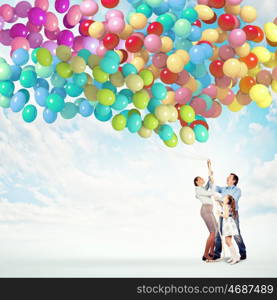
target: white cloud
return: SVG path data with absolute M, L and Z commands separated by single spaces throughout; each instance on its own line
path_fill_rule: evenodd
M 266 117 L 268 121 L 272 122 L 277 123 L 277 100 L 275 100 L 271 106 L 270 105 L 269 112 Z

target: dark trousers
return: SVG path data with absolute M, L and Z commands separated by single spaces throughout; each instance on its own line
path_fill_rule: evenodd
M 239 216 L 237 212 L 237 217 L 234 219 L 237 226 L 238 232 L 239 234 L 234 236 L 234 238 L 238 246 L 240 254 L 240 256 L 246 256 L 246 248 L 243 239 L 241 235 L 239 223 Z M 222 243 L 220 233 L 218 232 L 216 236 L 215 245 L 215 251 L 214 256 L 219 258 L 221 256 L 222 248 Z M 222 234 L 222 229 L 223 219 L 222 217 L 219 218 L 220 226 L 220 231 Z

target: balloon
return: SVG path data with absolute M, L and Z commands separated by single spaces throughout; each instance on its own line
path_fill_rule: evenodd
M 195 134 L 192 128 L 191 128 L 187 126 L 183 127 L 182 127 L 180 131 L 180 135 L 181 139 L 185 144 L 190 145 L 194 144 L 195 142 Z
M 32 122 L 36 119 L 37 115 L 37 110 L 35 106 L 33 105 L 29 105 L 25 106 L 25 107 L 22 112 L 22 117 L 24 121 L 28 123 Z
M 142 121 L 140 115 L 136 113 L 132 113 L 128 118 L 127 122 L 127 126 L 128 130 L 132 133 L 138 132 L 141 129 L 142 125 Z
M 26 103 L 26 97 L 24 93 L 19 91 L 16 93 L 15 93 L 11 99 L 10 103 L 10 107 L 13 112 L 17 112 L 21 111 L 24 107 Z
M 172 128 L 168 125 L 161 125 L 158 130 L 158 133 L 160 137 L 163 141 L 167 141 L 171 139 L 172 138 L 174 133 Z
M 84 100 L 80 103 L 79 108 L 79 113 L 84 117 L 88 117 L 92 115 L 94 110 L 93 106 L 88 102 L 90 101 Z
M 112 126 L 115 130 L 120 131 L 124 129 L 125 129 L 126 125 L 127 125 L 127 121 L 126 117 L 125 117 L 121 114 L 119 114 L 115 116 L 114 117 L 112 121 Z
M 30 9 L 28 13 L 28 18 L 31 24 L 39 26 L 40 25 L 44 25 L 46 22 L 46 12 L 40 8 L 38 7 L 34 7 Z
M 50 124 L 56 121 L 57 117 L 57 113 L 47 108 L 45 108 L 43 112 L 43 118 L 45 121 L 46 122 Z
M 41 48 L 37 51 L 36 58 L 37 56 L 37 61 L 43 66 L 50 66 L 52 63 L 53 59 L 51 54 L 49 50 L 45 48 Z
M 183 105 L 182 107 L 181 105 L 180 113 L 181 119 L 186 122 L 189 123 L 193 121 L 194 121 L 195 117 L 195 112 L 193 108 L 189 105 Z
M 55 112 L 60 112 L 64 107 L 65 103 L 63 98 L 57 94 L 49 94 L 49 95 L 46 100 L 46 104 L 49 109 Z
M 252 86 L 249 92 L 250 98 L 254 101 L 258 102 L 262 102 L 269 94 L 269 90 L 268 89 L 265 85 L 260 84 L 256 84 Z
M 37 103 L 41 106 L 46 106 L 46 100 L 49 94 L 48 90 L 43 87 L 40 87 L 35 90 L 35 99 Z
M 75 117 L 78 112 L 78 108 L 75 104 L 70 102 L 66 102 L 63 108 L 60 112 L 61 116 L 65 119 L 71 119 Z
M 209 137 L 209 133 L 207 129 L 202 125 L 196 125 L 193 130 L 195 135 L 195 138 L 198 142 L 203 143 L 207 141 Z

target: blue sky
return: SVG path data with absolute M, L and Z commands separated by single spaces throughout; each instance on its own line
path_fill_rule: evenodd
M 240 175 L 243 194 L 240 206 L 243 232 L 246 236 L 247 245 L 252 249 L 252 255 L 258 256 L 257 241 L 253 235 L 253 231 L 262 236 L 259 244 L 267 245 L 271 237 L 272 249 L 262 249 L 267 253 L 276 253 L 276 215 L 277 203 L 273 196 L 277 194 L 276 182 L 277 178 L 277 99 L 275 94 L 273 107 L 265 110 L 258 109 L 254 103 L 238 113 L 231 113 L 226 108 L 218 119 L 210 121 L 210 140 L 205 144 L 196 144 L 190 147 L 181 144 L 175 149 L 167 149 L 156 136 L 144 140 L 125 131 L 120 133 L 114 132 L 109 123 L 101 123 L 93 118 L 86 119 L 79 117 L 70 121 L 59 119 L 55 124 L 47 125 L 39 119 L 30 125 L 22 122 L 20 114 L 0 113 L 0 237 L 4 245 L 0 251 L 3 257 L 60 257 L 64 255 L 96 257 L 103 256 L 111 257 L 190 256 L 201 255 L 203 241 L 206 237 L 206 232 L 199 215 L 200 205 L 194 197 L 193 178 L 197 175 L 206 176 L 206 158 L 212 158 L 217 184 L 224 185 L 226 176 L 232 171 Z M 260 15 L 258 23 L 273 19 L 277 8 L 276 3 L 271 0 L 265 0 L 262 8 L 259 1 L 245 1 L 259 8 Z M 185 241 L 179 237 L 186 234 L 196 248 L 188 249 Z M 78 241 L 80 248 L 75 246 Z

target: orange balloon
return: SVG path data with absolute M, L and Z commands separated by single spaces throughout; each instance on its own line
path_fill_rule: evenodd
M 256 84 L 256 80 L 252 77 L 251 76 L 247 76 L 243 78 L 242 78 L 239 84 L 240 90 L 245 94 L 249 94 L 250 89 Z

